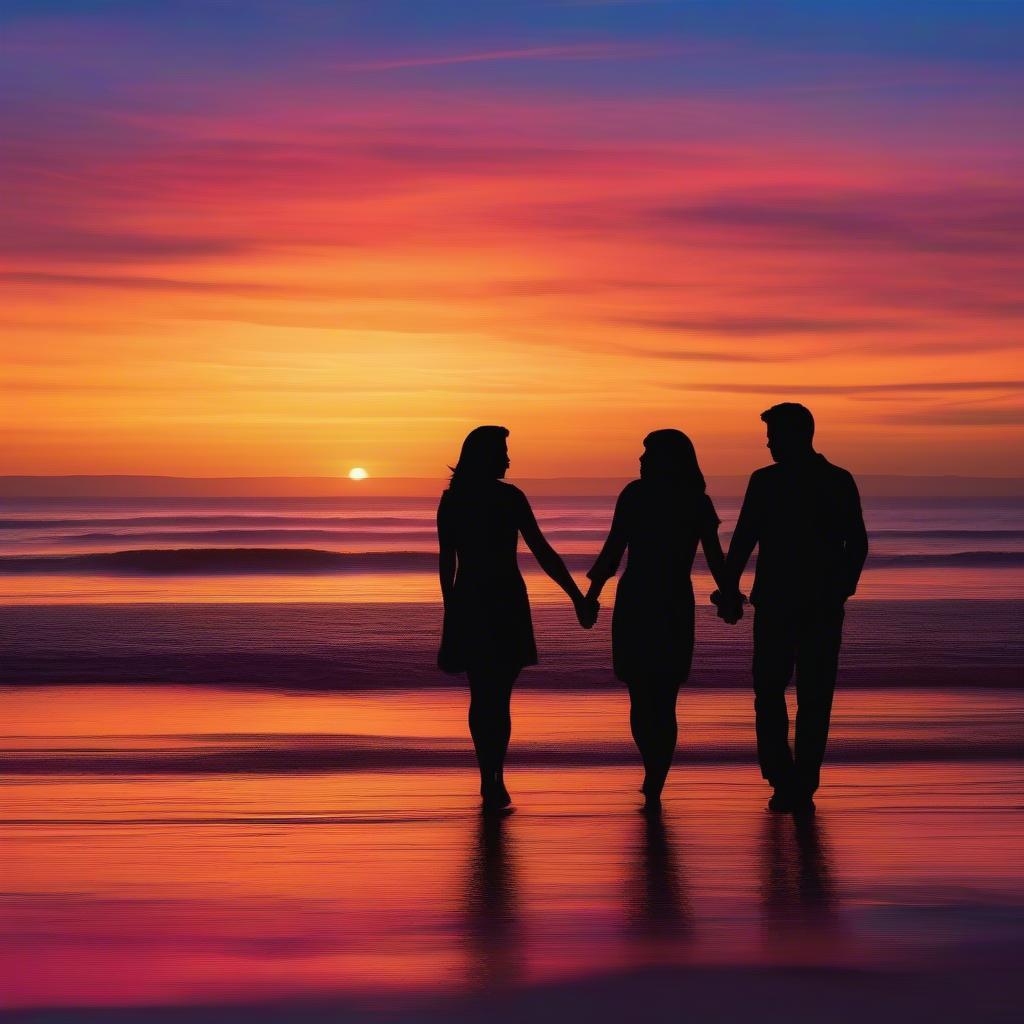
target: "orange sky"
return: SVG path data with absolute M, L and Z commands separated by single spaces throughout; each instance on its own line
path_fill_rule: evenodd
M 511 428 L 512 476 L 620 476 L 631 473 L 645 432 L 674 425 L 693 435 L 707 473 L 742 473 L 765 461 L 759 411 L 778 400 L 804 400 L 817 414 L 821 450 L 858 472 L 1017 475 L 1024 445 L 1020 154 L 1007 135 L 1019 78 L 976 78 L 943 62 L 876 62 L 849 68 L 799 65 L 814 88 L 694 89 L 665 76 L 664 88 L 610 92 L 593 84 L 593 51 L 431 58 L 469 46 L 458 39 L 404 65 L 378 49 L 359 65 L 335 62 L 296 82 L 278 67 L 247 83 L 204 67 L 190 80 L 169 80 L 157 57 L 152 70 L 140 59 L 115 87 L 101 77 L 99 61 L 29 25 L 13 43 L 14 57 L 30 52 L 37 80 L 3 121 L 13 157 L 0 174 L 11 203 L 0 227 L 0 343 L 5 364 L 0 473 L 145 473 L 189 475 L 335 475 L 361 464 L 375 476 L 436 476 L 454 459 L 466 430 L 485 421 Z M 598 59 L 606 74 L 627 76 L 646 58 L 634 46 Z M 486 77 L 491 65 L 538 67 L 551 81 Z M 38 88 L 39 67 L 53 66 L 52 89 Z M 728 58 L 711 53 L 706 74 Z

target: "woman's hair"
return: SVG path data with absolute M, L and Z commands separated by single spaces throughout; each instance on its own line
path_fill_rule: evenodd
M 457 464 L 449 469 L 453 470 L 449 486 L 453 490 L 469 485 L 495 479 L 500 476 L 504 454 L 504 443 L 509 434 L 509 430 L 503 426 L 485 425 L 473 429 L 464 439 Z
M 700 467 L 693 443 L 686 434 L 678 430 L 669 428 L 653 431 L 644 440 L 644 446 L 648 454 L 655 457 L 649 461 L 642 475 L 659 482 L 669 483 L 682 488 L 695 496 L 706 492 L 706 482 Z

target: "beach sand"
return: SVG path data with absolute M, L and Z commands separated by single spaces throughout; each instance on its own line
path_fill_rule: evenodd
M 639 814 L 638 771 L 632 764 L 516 766 L 508 772 L 517 807 L 506 819 L 481 818 L 470 766 L 269 771 L 42 771 L 7 774 L 0 785 L 4 821 L 2 942 L 8 1020 L 45 1021 L 567 1020 L 738 1020 L 755 1012 L 760 1020 L 1011 1020 L 1024 1008 L 1018 967 L 1024 946 L 1023 807 L 1024 759 L 987 758 L 830 764 L 814 821 L 801 823 L 763 811 L 767 790 L 750 763 L 682 763 L 672 775 L 661 821 Z M 57 688 L 7 693 L 8 728 L 39 756 L 90 749 L 96 758 L 129 745 L 145 752 L 268 741 L 260 716 L 284 726 L 307 735 L 326 710 L 302 696 L 199 691 Z M 429 711 L 411 695 L 361 696 L 367 721 L 438 744 L 460 727 L 465 695 L 451 691 L 429 694 Z M 940 737 L 990 714 L 977 692 L 899 706 L 893 694 L 889 723 L 903 718 Z M 520 744 L 541 743 L 557 751 L 558 719 L 580 695 L 535 694 L 549 715 L 536 721 L 525 693 L 517 723 Z M 585 729 L 602 743 L 624 728 L 612 695 L 593 705 Z M 684 713 L 683 751 L 701 736 L 701 701 L 739 700 L 722 694 L 692 697 L 690 733 Z M 839 718 L 838 743 L 865 710 L 856 705 Z M 705 717 L 727 721 L 734 713 L 706 706 Z M 100 716 L 110 724 L 105 739 L 94 726 Z

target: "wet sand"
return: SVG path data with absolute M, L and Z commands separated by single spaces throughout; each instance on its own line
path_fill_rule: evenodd
M 0 787 L 3 821 L 5 1003 L 23 1020 L 561 1020 L 581 1014 L 600 1021 L 629 1018 L 639 1003 L 647 1020 L 732 1020 L 756 1006 L 762 1019 L 1013 1019 L 1023 1006 L 1016 969 L 1024 943 L 1023 807 L 1024 758 L 831 764 L 813 823 L 765 813 L 765 786 L 749 764 L 682 764 L 671 779 L 661 821 L 639 814 L 638 771 L 630 765 L 519 767 L 509 773 L 517 810 L 498 821 L 479 816 L 470 770 L 459 768 L 177 773 L 41 772 L 5 775 Z M 112 749 L 132 735 L 137 749 L 212 741 L 242 714 L 242 695 L 208 694 L 207 704 L 159 703 L 151 690 L 101 691 L 91 724 L 84 703 L 66 702 L 65 721 L 81 723 L 74 737 L 56 715 L 32 743 L 37 751 Z M 434 715 L 396 695 L 367 711 L 366 722 L 385 723 L 391 735 L 449 736 L 462 715 L 456 694 L 446 702 L 433 693 Z M 926 699 L 888 711 L 944 735 L 979 711 L 970 694 L 930 715 Z M 275 707 L 252 705 L 242 726 L 258 737 L 266 721 L 289 721 L 280 702 L 295 701 L 295 732 L 310 732 L 318 709 L 302 697 L 275 696 Z M 520 738 L 557 746 L 556 725 L 534 722 L 528 698 L 517 721 Z M 598 739 L 618 726 L 595 709 L 587 725 Z M 112 692 L 120 698 L 120 724 L 98 737 L 95 719 L 116 720 Z M 19 729 L 24 746 L 33 715 L 22 707 Z M 568 705 L 537 694 L 556 718 Z

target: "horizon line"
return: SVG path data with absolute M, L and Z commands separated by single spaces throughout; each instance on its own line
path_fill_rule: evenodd
M 346 475 L 323 475 L 311 474 L 289 475 L 195 475 L 148 473 L 59 473 L 55 474 L 0 474 L 0 481 L 25 480 L 92 480 L 109 479 L 113 480 L 238 481 L 242 480 L 291 481 L 316 480 L 320 481 L 350 483 L 354 485 L 385 481 L 415 482 L 443 480 L 446 475 L 430 476 L 370 476 L 361 480 L 352 480 Z M 1024 475 L 933 473 L 926 474 L 862 472 L 855 474 L 857 478 L 875 478 L 921 480 L 979 480 L 1024 481 Z M 545 481 L 585 481 L 633 479 L 635 474 L 606 474 L 511 477 L 515 479 Z M 710 479 L 747 478 L 751 474 L 744 472 L 704 474 Z
M 67 474 L 63 475 L 0 475 L 0 497 L 10 500 L 81 499 L 210 499 L 395 498 L 437 496 L 447 484 L 447 474 L 434 477 L 370 477 L 355 481 L 346 476 L 268 476 L 196 477 L 147 474 Z M 971 498 L 1024 497 L 1024 477 L 876 474 L 862 473 L 855 476 L 864 497 Z M 509 480 L 536 497 L 613 497 L 636 473 L 618 476 L 560 477 L 513 477 Z M 708 475 L 709 491 L 721 497 L 739 497 L 745 492 L 748 474 Z

